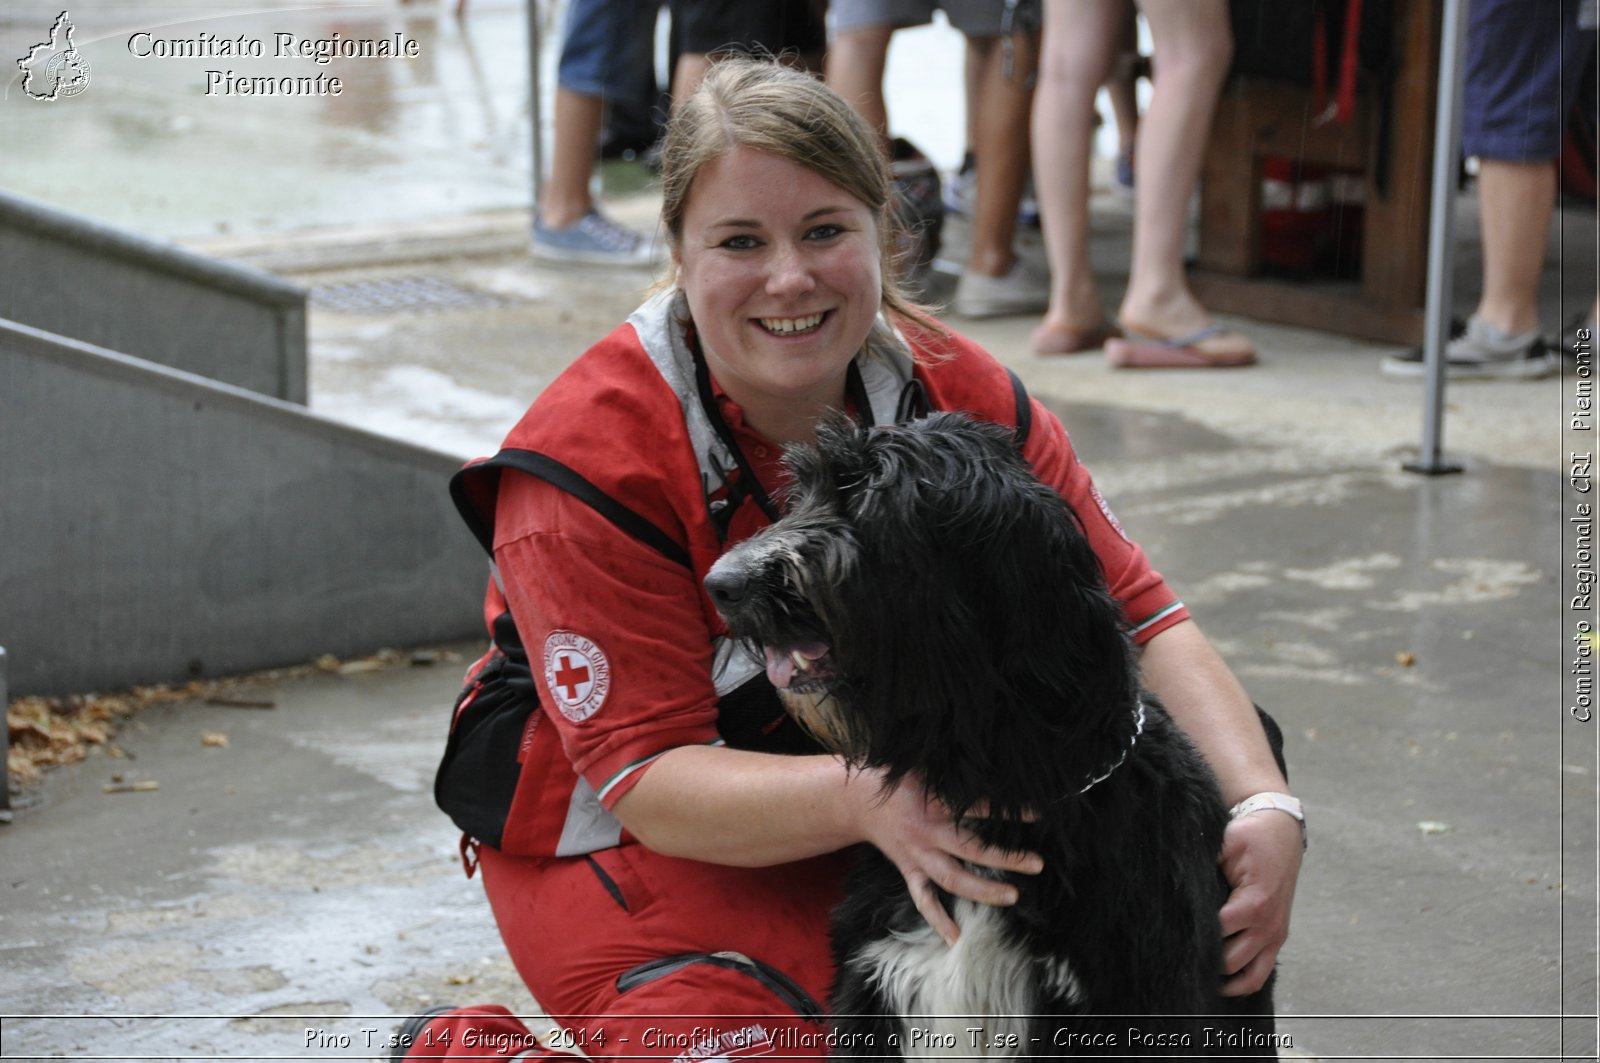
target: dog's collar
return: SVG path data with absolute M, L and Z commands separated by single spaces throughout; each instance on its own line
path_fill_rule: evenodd
M 1144 702 L 1141 697 L 1136 703 L 1135 710 L 1135 729 L 1128 745 L 1114 763 L 1101 774 L 1091 780 L 1079 790 L 1079 795 L 1083 794 L 1110 778 L 1123 764 L 1142 733 L 1146 718 Z

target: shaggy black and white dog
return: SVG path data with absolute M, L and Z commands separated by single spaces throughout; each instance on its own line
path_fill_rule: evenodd
M 817 446 L 792 448 L 785 458 L 794 479 L 786 517 L 723 556 L 705 582 L 734 636 L 761 648 L 788 710 L 819 739 L 853 764 L 918 782 L 990 846 L 1041 853 L 1044 873 L 1012 876 L 1021 900 L 1004 909 L 943 897 L 962 934 L 947 948 L 915 909 L 899 871 L 876 850 L 866 849 L 833 921 L 837 972 L 831 1003 L 838 1054 L 881 1057 L 1238 1054 L 1240 1033 L 1257 1041 L 1272 1027 L 1265 993 L 1245 1005 L 1257 1018 L 1221 1018 L 1238 1006 L 1220 997 L 1220 907 L 1226 894 L 1217 859 L 1227 813 L 1213 776 L 1158 702 L 1141 688 L 1135 652 L 1085 535 L 1062 497 L 1035 477 L 1007 430 L 950 413 L 868 430 L 839 419 L 820 428 Z

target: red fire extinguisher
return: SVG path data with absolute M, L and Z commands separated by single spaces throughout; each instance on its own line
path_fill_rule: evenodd
M 1285 157 L 1264 158 L 1261 191 L 1260 240 L 1261 263 L 1267 270 L 1298 275 L 1310 274 L 1315 268 L 1328 223 L 1328 197 L 1327 174 L 1324 168 Z

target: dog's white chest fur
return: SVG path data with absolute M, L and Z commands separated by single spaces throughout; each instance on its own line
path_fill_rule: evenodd
M 908 1059 L 1024 1055 L 1037 1049 L 1028 1042 L 1028 1016 L 1038 1009 L 1042 982 L 1070 997 L 1076 996 L 1076 980 L 1064 963 L 1059 970 L 1041 970 L 1037 959 L 1008 936 L 1000 909 L 957 898 L 950 913 L 962 930 L 954 947 L 947 946 L 928 925 L 872 944 L 856 956 L 851 964 L 880 988 L 890 1013 L 901 1017 L 901 1050 Z

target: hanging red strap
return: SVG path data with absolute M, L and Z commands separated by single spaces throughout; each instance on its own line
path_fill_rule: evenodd
M 1348 0 L 1345 22 L 1340 74 L 1337 91 L 1335 120 L 1341 124 L 1348 124 L 1352 119 L 1354 110 L 1358 67 L 1362 9 L 1362 0 Z

